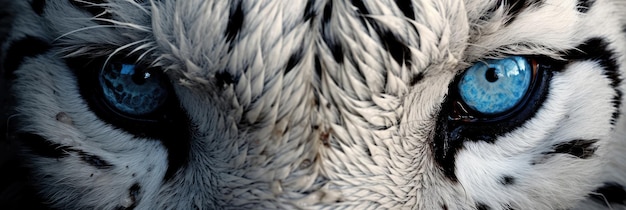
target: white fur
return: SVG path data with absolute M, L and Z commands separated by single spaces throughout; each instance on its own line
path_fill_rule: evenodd
M 132 203 L 127 189 L 136 182 L 141 186 L 137 199 L 137 209 L 244 209 L 296 208 L 409 209 L 475 209 L 477 201 L 496 209 L 524 209 L 607 208 L 586 200 L 585 196 L 607 180 L 625 184 L 626 121 L 622 114 L 614 127 L 610 125 L 613 89 L 596 61 L 570 62 L 562 72 L 555 72 L 547 98 L 535 115 L 518 128 L 499 137 L 495 143 L 466 142 L 455 158 L 458 183 L 446 178 L 433 157 L 432 144 L 436 120 L 451 81 L 472 63 L 488 58 L 500 58 L 506 55 L 542 55 L 562 59 L 561 52 L 573 49 L 591 37 L 606 38 L 616 55 L 621 75 L 626 75 L 626 35 L 621 27 L 626 27 L 626 4 L 618 0 L 597 0 L 587 14 L 576 12 L 576 0 L 544 0 L 542 6 L 522 11 L 509 26 L 504 26 L 504 10 L 495 10 L 491 19 L 479 19 L 498 1 L 442 0 L 413 1 L 416 20 L 407 20 L 391 0 L 363 1 L 371 13 L 368 17 L 391 31 L 410 48 L 410 66 L 397 63 L 385 49 L 371 25 L 363 25 L 354 7 L 347 1 L 334 1 L 329 26 L 322 28 L 322 14 L 327 2 L 320 0 L 313 7 L 317 15 L 309 22 L 303 22 L 302 16 L 307 0 L 281 1 L 271 0 L 243 1 L 244 25 L 231 48 L 224 35 L 231 6 L 239 1 L 211 1 L 189 0 L 151 1 L 141 4 L 131 0 L 111 0 L 106 3 L 114 17 L 107 26 L 96 24 L 92 15 L 72 8 L 68 1 L 47 1 L 44 17 L 33 14 L 27 1 L 14 2 L 17 15 L 8 43 L 29 34 L 48 40 L 55 46 L 49 53 L 25 60 L 18 71 L 15 86 L 24 131 L 38 134 L 51 141 L 97 155 L 115 165 L 110 169 L 97 169 L 72 156 L 60 159 L 31 158 L 41 195 L 60 209 L 129 207 Z M 193 126 L 191 144 L 188 165 L 169 182 L 162 182 L 167 166 L 167 150 L 157 141 L 136 137 L 102 121 L 90 110 L 79 94 L 75 75 L 69 71 L 62 58 L 68 56 L 110 56 L 131 48 L 154 66 L 163 68 L 173 81 L 177 95 Z M 558 143 L 574 139 L 598 139 L 598 150 L 593 158 L 579 159 L 559 153 L 537 165 L 529 165 Z M 337 63 L 323 37 L 328 37 L 343 47 L 344 64 Z M 298 50 L 303 50 L 303 58 L 290 73 L 283 74 L 288 57 Z M 238 77 L 238 83 L 219 86 L 214 74 L 225 71 Z M 502 175 L 513 175 L 518 179 L 513 187 L 498 184 Z M 411 76 L 424 74 L 423 80 L 410 87 Z M 322 68 L 319 78 L 314 71 L 316 55 Z M 72 121 L 54 119 L 61 112 Z M 626 93 L 626 82 L 622 82 L 621 90 Z M 372 126 L 388 128 L 375 131 Z

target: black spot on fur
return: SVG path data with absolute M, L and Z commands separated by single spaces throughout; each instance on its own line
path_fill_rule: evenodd
M 420 82 L 422 79 L 423 81 L 424 76 L 423 72 L 422 72 L 418 73 L 419 74 L 412 76 L 414 77 L 411 77 L 410 85 L 413 86 Z
M 332 15 L 332 1 L 329 1 L 325 7 L 323 13 L 322 24 L 321 28 L 322 32 L 322 38 L 326 44 L 329 48 L 332 54 L 335 61 L 341 65 L 344 61 L 344 54 L 343 46 L 337 42 L 334 38 L 333 34 L 329 34 L 331 33 L 329 29 L 330 22 Z
M 309 0 L 306 5 L 305 8 L 303 18 L 304 21 L 308 21 L 312 19 L 312 18 L 316 16 L 316 12 L 313 8 L 315 4 L 315 0 Z
M 129 197 L 132 203 L 129 207 L 125 208 L 127 210 L 131 210 L 135 208 L 136 207 L 139 200 L 140 189 L 141 189 L 140 185 L 138 183 L 134 183 L 129 189 Z
M 515 183 L 516 179 L 514 177 L 510 176 L 506 175 L 508 176 L 503 176 L 501 180 L 501 184 L 506 185 L 511 185 Z
M 476 209 L 479 210 L 489 210 L 492 208 L 487 205 L 483 203 L 479 202 L 477 203 L 476 204 Z
M 608 182 L 601 187 L 595 190 L 589 196 L 595 201 L 602 204 L 612 203 L 615 204 L 619 204 L 626 205 L 626 189 L 621 185 L 617 183 L 613 182 Z
M 442 204 L 441 206 L 442 210 L 448 210 L 448 208 L 446 204 Z
M 70 146 L 65 146 L 51 142 L 39 135 L 31 133 L 17 133 L 16 137 L 28 150 L 34 154 L 42 157 L 51 158 L 64 158 L 69 156 L 69 152 L 77 151 L 68 147 Z
M 243 26 L 244 18 L 244 14 L 241 2 L 240 2 L 236 4 L 233 4 L 234 8 L 231 8 L 231 12 L 229 16 L 229 19 L 228 24 L 226 30 L 226 35 L 227 41 L 232 41 L 238 34 L 242 28 Z
M 575 140 L 563 143 L 558 144 L 553 146 L 552 151 L 551 151 L 544 154 L 555 154 L 560 153 L 565 154 L 569 154 L 576 157 L 584 159 L 591 157 L 595 152 L 597 148 L 594 144 L 599 140 L 594 139 L 592 140 Z
M 104 160 L 100 157 L 83 152 L 78 152 L 80 159 L 84 162 L 98 169 L 108 169 L 112 167 L 114 165 L 112 165 L 108 162 Z
M 595 0 L 578 0 L 577 6 L 577 10 L 582 13 L 586 13 L 592 6 L 595 2 Z
M 10 76 L 22 63 L 26 58 L 33 57 L 47 52 L 51 48 L 50 44 L 42 39 L 33 36 L 27 35 L 27 36 L 10 44 L 10 45 L 6 53 L 6 57 L 4 67 L 7 76 Z
M 620 114 L 620 110 L 623 93 L 619 88 L 622 82 L 622 76 L 619 71 L 616 57 L 614 52 L 611 51 L 607 42 L 601 38 L 593 38 L 588 40 L 584 43 L 578 46 L 573 50 L 568 51 L 564 53 L 566 55 L 566 59 L 570 61 L 583 61 L 587 60 L 597 62 L 604 68 L 604 75 L 611 80 L 611 84 L 610 84 L 615 91 L 614 97 L 612 101 L 614 107 L 614 111 L 612 115 L 611 124 L 615 124 Z
M 222 87 L 225 85 L 230 85 L 235 83 L 238 79 L 233 75 L 225 71 L 223 71 L 215 74 L 215 77 L 217 84 L 218 87 Z
M 43 14 L 46 1 L 44 0 L 34 0 L 31 2 L 31 6 L 34 12 L 39 15 L 41 16 Z
M 314 72 L 318 79 L 321 79 L 322 75 L 322 71 L 321 62 L 319 56 L 316 54 L 314 57 Z
M 411 0 L 397 0 L 395 1 L 399 9 L 403 12 L 404 16 L 412 20 L 416 19 L 415 18 L 415 15 L 413 5 Z
M 76 7 L 80 9 L 90 13 L 93 17 L 97 16 L 101 18 L 107 19 L 111 19 L 112 18 L 111 14 L 106 12 L 106 7 L 102 5 L 108 2 L 105 0 L 91 0 L 83 1 L 69 0 L 70 3 Z M 98 21 L 101 24 L 111 24 L 110 22 Z M 89 2 L 90 3 L 85 3 L 85 2 Z
M 286 75 L 288 73 L 302 60 L 303 54 L 303 50 L 297 50 L 296 52 L 292 53 L 286 65 L 284 74 Z

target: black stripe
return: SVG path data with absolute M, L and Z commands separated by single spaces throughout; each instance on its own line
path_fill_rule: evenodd
M 617 59 L 614 52 L 612 52 L 609 48 L 608 42 L 601 38 L 593 38 L 588 40 L 574 49 L 563 53 L 566 55 L 566 59 L 570 61 L 583 61 L 588 60 L 598 62 L 604 69 L 604 75 L 611 80 L 611 87 L 616 91 L 612 101 L 613 105 L 615 109 L 612 115 L 611 124 L 613 125 L 617 122 L 617 118 L 620 116 L 620 110 L 623 94 L 619 88 L 622 82 L 621 75 L 618 68 Z
M 592 140 L 573 140 L 568 142 L 557 144 L 553 146 L 551 151 L 550 151 L 543 154 L 556 154 L 560 153 L 563 154 L 567 154 L 583 159 L 589 158 L 589 157 L 593 156 L 597 148 L 594 144 L 599 140 L 594 139 Z
M 316 76 L 316 81 L 320 81 L 322 77 L 322 71 L 321 62 L 319 57 L 316 53 L 314 56 L 314 73 Z M 317 91 L 316 92 L 317 94 Z
M 621 185 L 617 183 L 613 182 L 607 182 L 601 187 L 593 191 L 595 192 L 588 195 L 595 201 L 602 204 L 606 205 L 607 201 L 609 203 L 626 205 L 626 189 Z
M 399 9 L 403 12 L 404 16 L 412 20 L 416 19 L 415 18 L 415 15 L 413 5 L 411 0 L 397 0 L 395 1 Z
M 396 37 L 391 31 L 379 29 L 378 34 L 380 38 L 383 43 L 383 47 L 389 52 L 397 63 L 406 65 L 407 69 L 411 67 L 411 63 L 408 58 L 410 58 L 410 52 L 411 54 L 410 48 Z
M 102 18 L 109 19 L 113 18 L 112 17 L 110 13 L 106 13 L 106 7 L 102 6 L 98 6 L 104 4 L 108 2 L 105 0 L 86 0 L 86 1 L 91 3 L 84 3 L 84 1 L 69 0 L 69 2 L 77 8 L 85 11 L 89 13 L 93 16 L 98 16 Z M 98 21 L 102 24 L 111 24 L 108 22 L 106 22 Z
M 68 157 L 70 155 L 67 153 L 76 151 L 75 149 L 71 149 L 71 147 L 58 144 L 51 142 L 39 135 L 31 133 L 16 133 L 16 139 L 24 145 L 32 154 L 48 158 L 54 158 L 56 159 Z
M 410 48 L 405 44 L 391 31 L 383 27 L 375 22 L 375 20 L 366 17 L 370 14 L 363 1 L 359 0 L 352 0 L 353 5 L 358 8 L 358 10 L 362 15 L 359 16 L 364 24 L 366 22 L 370 24 L 375 31 L 379 38 L 381 42 L 384 49 L 391 54 L 394 60 L 399 64 L 403 64 L 410 68 L 411 64 L 407 58 L 410 58 Z
M 316 12 L 313 8 L 315 3 L 315 0 L 309 0 L 306 5 L 305 8 L 303 18 L 304 21 L 312 20 L 311 19 L 316 16 Z
M 423 80 L 424 76 L 423 72 L 421 72 L 417 74 L 412 76 L 410 82 L 410 86 L 414 86 L 415 85 L 421 81 Z
M 230 5 L 232 6 L 229 17 L 225 35 L 226 35 L 227 41 L 231 41 L 238 35 L 241 30 L 243 26 L 244 18 L 244 14 L 241 2 L 239 2 L 235 4 Z
M 34 12 L 39 15 L 41 16 L 43 14 L 46 1 L 44 0 L 34 0 L 31 2 L 31 6 Z
M 582 13 L 584 13 L 588 12 L 595 2 L 595 0 L 578 0 L 577 6 L 577 10 Z
M 80 151 L 82 152 L 78 152 L 78 154 L 81 160 L 86 163 L 98 169 L 109 169 L 113 167 L 113 165 L 109 163 L 109 162 L 102 159 L 102 158 L 95 155 L 90 154 Z
M 141 189 L 140 185 L 138 183 L 134 183 L 129 189 L 129 197 L 132 203 L 129 207 L 126 208 L 126 210 L 131 210 L 135 208 L 136 207 L 139 200 L 140 189 Z
M 286 75 L 288 73 L 302 60 L 304 52 L 303 53 L 303 49 L 298 49 L 293 53 L 292 53 L 286 65 L 284 74 Z
M 505 176 L 503 176 L 501 180 L 501 184 L 504 185 L 510 185 L 515 184 L 516 180 L 515 177 L 507 175 Z
M 329 48 L 335 60 L 338 64 L 343 64 L 344 61 L 343 46 L 334 39 L 330 29 L 330 22 L 332 15 L 332 1 L 329 1 L 325 7 L 323 13 L 322 23 L 321 28 L 322 38 L 323 40 Z
M 477 202 L 476 205 L 476 209 L 479 210 L 490 210 L 491 208 L 491 207 L 481 202 Z
M 26 58 L 30 57 L 34 57 L 41 54 L 46 53 L 51 47 L 49 43 L 43 39 L 28 35 L 23 38 L 12 43 L 10 45 L 6 53 L 6 57 L 4 65 L 5 73 L 10 76 L 23 62 Z

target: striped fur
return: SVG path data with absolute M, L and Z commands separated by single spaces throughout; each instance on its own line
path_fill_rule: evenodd
M 626 124 L 624 100 L 626 59 L 626 3 L 619 0 L 419 0 L 341 1 L 319 0 L 254 0 L 212 1 L 190 0 L 27 0 L 10 2 L 14 15 L 13 28 L 3 47 L 2 67 L 15 75 L 13 89 L 18 101 L 16 139 L 23 145 L 25 161 L 43 204 L 62 209 L 380 209 L 591 209 L 626 208 Z M 475 124 L 455 120 L 454 80 L 475 62 L 521 54 L 547 62 L 541 86 L 525 110 L 503 120 Z M 136 64 L 155 77 L 166 77 L 167 102 L 151 115 L 128 116 L 103 103 L 98 91 L 98 74 L 115 62 Z

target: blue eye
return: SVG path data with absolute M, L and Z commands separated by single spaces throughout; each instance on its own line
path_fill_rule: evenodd
M 168 97 L 168 89 L 164 81 L 159 75 L 151 73 L 142 69 L 138 69 L 136 65 L 123 63 L 114 63 L 109 65 L 100 72 L 99 77 L 99 85 L 103 94 L 104 100 L 109 106 L 126 115 L 137 116 L 148 114 L 158 110 L 166 101 Z
M 530 62 L 525 58 L 518 56 L 513 56 L 507 58 L 476 63 L 466 71 L 459 81 L 458 86 L 458 92 L 463 102 L 470 108 L 482 114 L 489 115 L 494 115 L 503 113 L 513 108 L 522 101 L 529 90 L 531 85 L 533 71 Z

